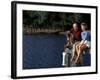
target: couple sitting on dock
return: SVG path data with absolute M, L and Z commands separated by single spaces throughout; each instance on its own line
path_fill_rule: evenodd
M 82 53 L 83 55 L 84 50 L 90 48 L 90 34 L 87 30 L 88 27 L 86 23 L 81 23 L 80 27 L 81 25 L 81 29 L 79 29 L 79 27 L 78 23 L 74 22 L 76 23 L 73 23 L 72 27 L 73 25 L 73 28 L 71 30 L 66 32 L 67 44 L 66 43 L 64 47 L 65 49 L 68 48 L 70 49 L 72 47 L 71 63 L 78 64 L 78 63 L 82 64 L 81 58 L 80 57 Z

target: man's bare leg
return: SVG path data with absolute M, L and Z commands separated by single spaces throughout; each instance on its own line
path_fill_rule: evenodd
M 73 44 L 74 40 L 74 38 L 73 34 L 70 34 L 70 44 Z
M 76 47 L 74 47 L 73 49 L 71 61 L 72 63 L 75 56 L 76 52 Z

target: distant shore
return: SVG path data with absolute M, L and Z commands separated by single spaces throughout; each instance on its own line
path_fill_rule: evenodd
M 57 29 L 45 29 L 41 28 L 43 29 L 37 28 L 24 28 L 23 31 L 24 34 L 65 34 L 65 33 L 64 29 L 59 28 Z

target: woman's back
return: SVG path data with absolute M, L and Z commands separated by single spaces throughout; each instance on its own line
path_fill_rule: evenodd
M 85 40 L 90 41 L 90 36 L 89 32 L 85 31 L 83 31 L 82 33 L 81 31 L 81 36 L 82 40 Z

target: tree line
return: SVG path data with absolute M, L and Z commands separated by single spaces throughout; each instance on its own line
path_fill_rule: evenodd
M 75 13 L 71 13 L 61 12 L 54 12 L 40 11 L 33 11 L 23 10 L 23 23 L 24 27 L 41 28 L 39 29 L 44 28 L 48 28 L 46 29 L 53 28 L 54 29 L 59 28 L 63 28 L 65 30 L 69 28 L 73 22 L 79 22 L 79 23 L 84 21 L 85 22 L 88 24 L 90 24 L 90 14 Z

